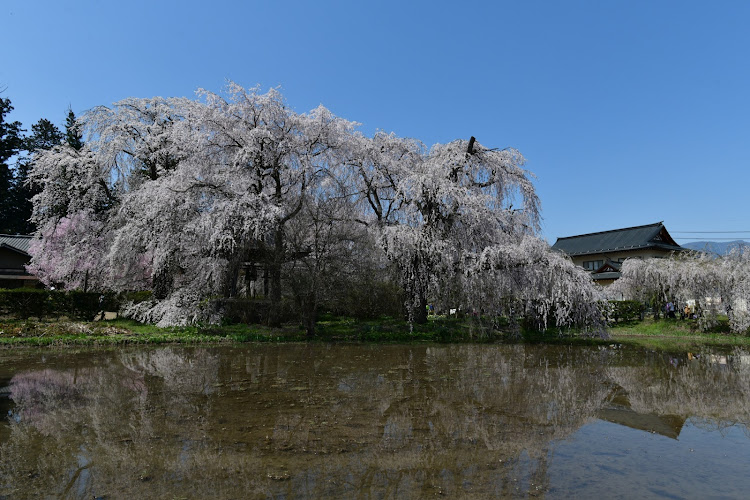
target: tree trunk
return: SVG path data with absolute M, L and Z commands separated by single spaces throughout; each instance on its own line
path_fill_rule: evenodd
M 281 326 L 282 314 L 282 305 L 281 274 L 283 259 L 283 230 L 280 228 L 274 232 L 274 250 L 273 259 L 270 264 L 269 276 L 270 280 L 270 303 L 269 326 L 273 327 L 277 327 Z
M 172 292 L 174 277 L 172 272 L 171 265 L 170 265 L 165 268 L 159 269 L 154 275 L 152 281 L 153 297 L 159 300 L 165 299 Z
M 428 279 L 426 278 L 427 272 L 426 270 L 422 272 L 423 261 L 417 253 L 414 257 L 412 264 L 413 267 L 412 276 L 413 283 L 411 285 L 412 291 L 412 295 L 410 307 L 412 308 L 411 315 L 412 321 L 417 324 L 423 324 L 427 323 L 427 286 Z
M 413 306 L 416 308 L 413 312 L 413 319 L 414 323 L 419 324 L 426 324 L 428 319 L 427 308 L 427 300 L 423 291 L 420 291 L 419 298 Z
M 237 288 L 241 267 L 241 261 L 234 262 L 230 261 L 228 265 L 227 274 L 227 280 L 224 287 L 224 298 L 231 298 L 236 297 L 237 293 Z
M 314 292 L 307 294 L 302 304 L 303 312 L 303 320 L 306 332 L 306 336 L 310 338 L 314 337 L 315 333 L 316 311 L 316 301 L 314 297 Z

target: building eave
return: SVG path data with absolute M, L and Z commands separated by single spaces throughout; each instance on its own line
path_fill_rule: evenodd
M 0 248 L 7 249 L 14 252 L 24 256 L 27 257 L 31 257 L 31 255 L 24 251 L 20 249 L 5 243 L 0 243 Z
M 559 249 L 555 249 L 567 254 L 571 257 L 575 257 L 591 255 L 597 255 L 616 252 L 623 252 L 652 249 L 655 249 L 678 252 L 684 251 L 687 249 L 680 247 L 674 247 L 667 245 L 657 244 L 642 245 L 625 247 L 620 247 L 605 249 L 599 249 L 585 252 L 573 253 L 567 253 Z

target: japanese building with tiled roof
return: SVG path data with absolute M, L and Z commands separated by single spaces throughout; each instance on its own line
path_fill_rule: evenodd
M 35 287 L 38 283 L 37 278 L 27 272 L 25 267 L 29 262 L 31 257 L 29 253 L 29 249 L 31 241 L 31 236 L 21 235 L 10 235 L 0 234 L 0 288 Z
M 592 272 L 592 276 L 599 284 L 609 284 L 621 276 L 620 267 L 623 261 L 629 258 L 663 258 L 674 252 L 684 251 L 669 234 L 662 222 L 652 224 L 559 238 L 551 248 L 565 253 L 570 256 L 574 263 Z

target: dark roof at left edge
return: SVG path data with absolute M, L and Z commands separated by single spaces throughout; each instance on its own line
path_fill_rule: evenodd
M 29 256 L 29 249 L 32 237 L 27 235 L 12 235 L 0 234 L 0 246 L 23 254 Z

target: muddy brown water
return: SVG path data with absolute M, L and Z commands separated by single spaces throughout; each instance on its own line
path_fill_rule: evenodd
M 746 498 L 750 489 L 750 354 L 744 351 L 665 354 L 617 347 L 597 348 L 515 345 L 419 345 L 393 346 L 302 344 L 64 350 L 0 350 L 0 498 L 501 498 L 505 497 L 564 498 Z

